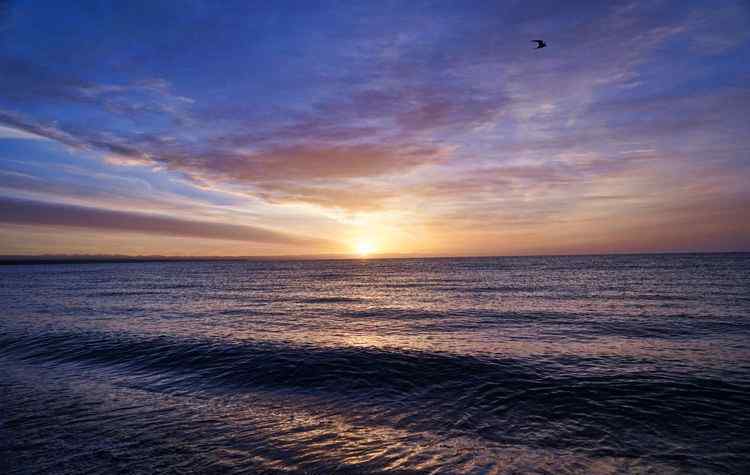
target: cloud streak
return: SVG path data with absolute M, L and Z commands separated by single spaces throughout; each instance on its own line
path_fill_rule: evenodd
M 321 239 L 302 237 L 254 226 L 188 220 L 156 215 L 62 204 L 56 204 L 37 201 L 0 197 L 0 223 L 8 224 L 82 228 L 170 236 L 276 244 L 281 245 L 311 246 L 329 248 L 335 244 L 330 241 Z

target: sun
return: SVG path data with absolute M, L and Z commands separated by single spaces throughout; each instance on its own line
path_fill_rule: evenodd
M 362 257 L 368 256 L 376 251 L 376 246 L 372 242 L 368 241 L 360 241 L 356 243 L 355 248 L 357 254 Z

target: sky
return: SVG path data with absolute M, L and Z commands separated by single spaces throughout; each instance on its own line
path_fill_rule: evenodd
M 112 1 L 0 0 L 0 254 L 102 254 L 199 256 L 356 254 L 443 255 L 583 254 L 623 252 L 750 251 L 750 4 L 745 1 L 428 1 Z M 535 51 L 533 39 L 544 39 L 548 46 Z

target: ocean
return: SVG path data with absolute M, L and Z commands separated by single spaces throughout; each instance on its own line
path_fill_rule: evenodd
M 0 276 L 0 474 L 220 473 L 394 473 L 398 474 L 649 473 L 750 474 L 750 254 L 675 254 L 663 255 L 268 261 L 144 262 L 1 266 Z

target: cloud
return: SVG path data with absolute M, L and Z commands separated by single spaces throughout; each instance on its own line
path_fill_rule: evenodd
M 273 230 L 252 226 L 188 220 L 156 215 L 79 206 L 0 197 L 0 223 L 9 224 L 82 228 L 196 238 L 268 243 L 283 245 L 312 246 L 330 248 L 335 244 L 326 240 L 297 236 Z
M 267 144 L 254 151 L 241 151 L 236 140 L 228 140 L 226 144 L 219 138 L 212 141 L 209 148 L 202 144 L 195 145 L 145 134 L 127 136 L 103 133 L 93 130 L 65 130 L 58 126 L 41 124 L 14 113 L 0 111 L 0 124 L 22 133 L 53 140 L 75 149 L 104 152 L 104 160 L 111 164 L 128 165 L 156 165 L 184 173 L 195 180 L 204 181 L 251 184 L 259 196 L 271 198 L 272 202 L 291 201 L 306 201 L 316 204 L 334 204 L 333 197 L 341 195 L 342 182 L 364 178 L 374 178 L 396 174 L 403 174 L 422 166 L 440 163 L 446 160 L 451 152 L 448 147 L 429 144 L 380 143 L 310 140 L 294 145 Z
M 668 156 L 694 159 L 719 141 L 734 138 L 739 147 L 747 143 L 737 135 L 748 102 L 746 89 L 715 91 L 675 90 L 673 72 L 681 63 L 664 53 L 671 40 L 686 38 L 694 27 L 710 36 L 706 41 L 720 46 L 713 54 L 727 51 L 717 25 L 735 10 L 730 9 L 718 16 L 674 7 L 667 2 L 606 4 L 585 1 L 569 6 L 523 3 L 500 7 L 479 2 L 474 8 L 426 13 L 409 8 L 397 19 L 389 15 L 363 15 L 343 42 L 338 36 L 310 59 L 301 54 L 317 47 L 315 35 L 285 38 L 284 46 L 300 54 L 285 60 L 283 72 L 263 67 L 268 56 L 252 56 L 245 67 L 227 50 L 235 78 L 204 91 L 188 87 L 194 81 L 227 71 L 211 70 L 192 78 L 197 57 L 177 65 L 174 84 L 164 79 L 124 79 L 96 82 L 27 60 L 5 57 L 0 62 L 7 72 L 0 80 L 13 106 L 26 102 L 76 108 L 76 114 L 0 113 L 0 123 L 10 129 L 59 142 L 78 149 L 101 152 L 109 164 L 127 165 L 145 164 L 185 174 L 197 184 L 235 190 L 275 203 L 305 203 L 354 211 L 379 209 L 394 203 L 401 194 L 423 201 L 426 209 L 441 211 L 451 199 L 458 215 L 477 207 L 486 213 L 502 205 L 505 213 L 538 220 L 573 209 L 595 179 L 617 175 L 623 181 L 636 180 L 643 161 L 666 162 Z M 533 52 L 527 40 L 541 32 L 551 36 L 549 49 Z M 270 89 L 243 89 L 243 81 L 273 84 Z M 691 144 L 691 154 L 679 152 L 678 134 Z M 179 54 L 163 62 L 165 75 Z M 222 31 L 230 39 L 231 20 Z
M 18 134 L 51 140 L 75 148 L 82 148 L 86 146 L 86 142 L 79 138 L 60 129 L 53 125 L 43 125 L 35 121 L 26 119 L 20 114 L 15 112 L 0 110 L 0 125 Z
M 444 151 L 436 147 L 403 147 L 386 145 L 363 144 L 359 145 L 327 146 L 316 147 L 312 146 L 279 147 L 255 154 L 241 155 L 215 156 L 209 158 L 206 168 L 218 174 L 233 179 L 245 180 L 251 182 L 264 182 L 276 180 L 323 180 L 381 176 L 414 168 L 421 165 L 438 162 L 445 156 Z M 200 167 L 203 163 L 196 165 L 194 161 L 187 161 L 188 166 Z
M 21 130 L 15 128 L 0 126 L 0 140 L 5 139 L 28 140 L 44 140 L 47 138 Z
M 34 104 L 72 106 L 90 111 L 95 110 L 131 119 L 167 117 L 178 127 L 190 122 L 189 110 L 193 103 L 193 99 L 175 94 L 169 82 L 159 78 L 150 78 L 117 83 L 102 84 L 85 80 L 73 74 L 58 72 L 34 62 L 21 58 L 4 55 L 0 55 L 0 70 L 4 71 L 0 79 L 0 88 L 4 91 L 2 102 L 20 106 Z

